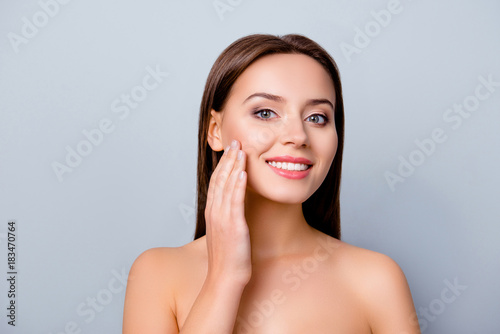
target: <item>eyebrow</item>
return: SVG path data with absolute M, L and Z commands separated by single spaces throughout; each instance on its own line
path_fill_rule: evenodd
M 251 99 L 258 97 L 264 98 L 275 102 L 279 102 L 282 103 L 286 101 L 283 97 L 267 93 L 262 92 L 258 92 L 249 96 L 244 100 L 243 104 L 247 102 Z M 330 106 L 334 111 L 335 109 L 333 103 L 329 100 L 325 98 L 320 98 L 318 99 L 310 99 L 306 101 L 306 106 L 313 106 L 322 104 L 326 104 Z

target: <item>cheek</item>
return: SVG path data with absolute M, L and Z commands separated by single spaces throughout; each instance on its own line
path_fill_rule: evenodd
M 334 159 L 337 151 L 338 145 L 338 139 L 336 133 L 335 135 L 329 142 L 330 144 L 325 146 L 325 155 L 328 156 L 329 156 L 331 162 L 333 162 Z
M 263 127 L 251 126 L 246 125 L 241 131 L 239 135 L 241 139 L 243 150 L 250 156 L 257 155 L 266 150 L 272 146 L 275 140 L 275 134 L 271 129 Z
M 231 125 L 223 125 L 222 137 L 224 142 L 225 146 L 230 145 L 233 139 L 237 140 L 243 145 L 249 135 L 247 130 L 243 124 L 237 120 L 229 119 L 223 121 Z
M 338 138 L 335 132 L 329 134 L 325 136 L 317 137 L 314 145 L 316 148 L 316 154 L 321 157 L 325 164 L 328 164 L 328 168 L 334 160 L 337 150 L 338 144 Z

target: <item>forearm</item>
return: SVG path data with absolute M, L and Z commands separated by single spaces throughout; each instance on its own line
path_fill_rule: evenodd
M 232 334 L 238 310 L 240 301 L 245 285 L 240 283 L 224 281 L 220 279 L 213 279 L 207 278 L 197 298 L 194 303 L 188 316 L 182 328 L 179 333 L 184 334 L 198 333 Z

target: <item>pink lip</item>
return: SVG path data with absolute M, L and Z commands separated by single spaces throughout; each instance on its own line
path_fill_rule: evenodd
M 291 179 L 301 179 L 306 177 L 309 173 L 312 167 L 312 163 L 310 160 L 303 158 L 296 158 L 289 156 L 282 156 L 276 157 L 266 159 L 266 161 L 286 162 L 306 164 L 311 166 L 307 170 L 303 171 L 290 171 L 281 169 L 273 166 L 266 162 L 267 165 L 277 174 L 286 178 Z
M 311 167 L 304 171 L 289 171 L 274 167 L 270 164 L 266 163 L 275 173 L 286 178 L 291 179 L 301 179 L 306 177 L 309 173 L 312 167 L 311 165 Z
M 286 162 L 297 163 L 305 164 L 308 165 L 312 165 L 312 162 L 309 160 L 305 158 L 300 158 L 302 157 L 296 158 L 291 156 L 285 155 L 286 156 L 281 156 L 269 158 L 266 159 L 266 161 Z

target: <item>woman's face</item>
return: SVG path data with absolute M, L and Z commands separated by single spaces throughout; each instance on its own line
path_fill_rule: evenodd
M 246 69 L 234 83 L 224 108 L 221 112 L 212 111 L 212 118 L 209 133 L 209 142 L 212 149 L 221 150 L 235 139 L 241 143 L 241 149 L 247 154 L 247 190 L 255 192 L 269 199 L 283 203 L 302 203 L 317 190 L 325 178 L 334 158 L 338 142 L 334 119 L 335 93 L 333 83 L 329 75 L 317 61 L 308 56 L 300 54 L 276 54 L 266 56 L 256 61 Z M 284 156 L 309 159 L 311 167 L 306 171 L 289 172 L 272 166 L 267 161 L 279 159 Z M 216 133 L 215 137 L 210 135 Z

